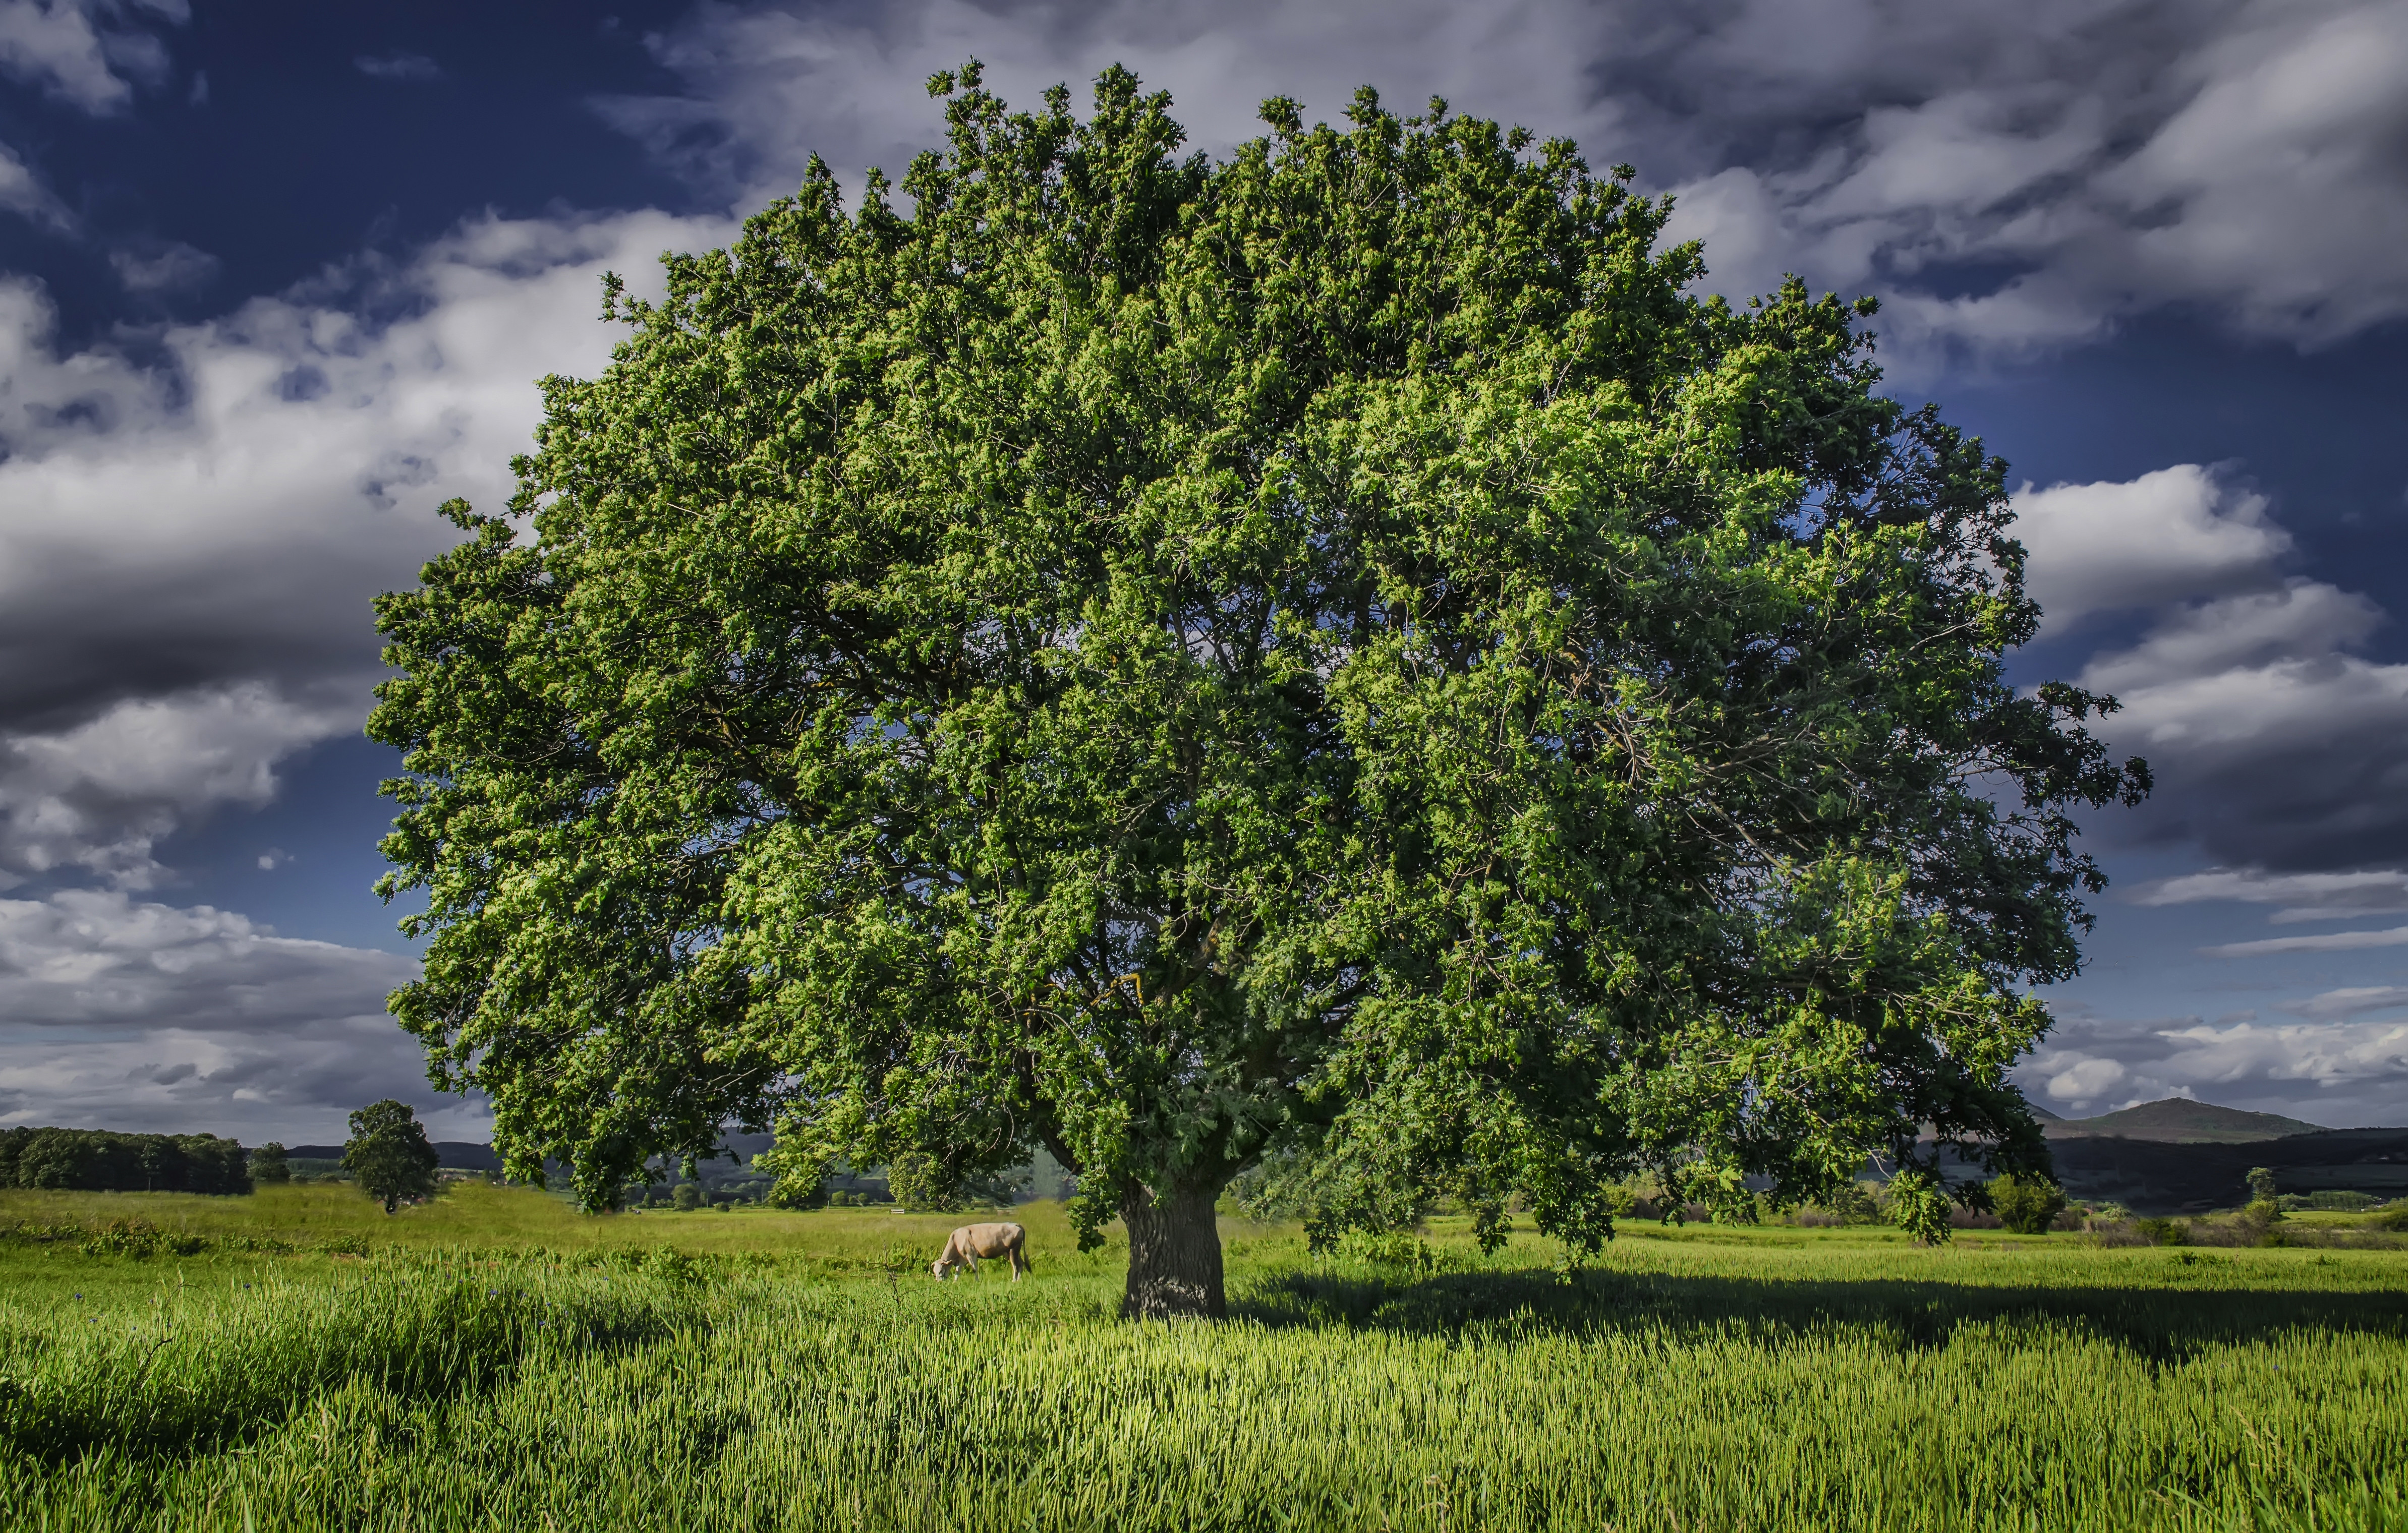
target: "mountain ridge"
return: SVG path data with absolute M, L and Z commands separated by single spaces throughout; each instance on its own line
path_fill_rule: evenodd
M 2247 1111 L 2187 1098 L 2171 1097 L 2083 1119 L 2042 1119 L 2042 1133 L 2051 1139 L 2116 1138 L 2171 1143 L 2246 1143 L 2329 1131 L 2324 1126 L 2275 1114 Z

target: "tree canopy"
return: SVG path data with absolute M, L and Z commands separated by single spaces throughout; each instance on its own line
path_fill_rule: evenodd
M 1641 1169 L 1730 1213 L 1829 1190 L 1886 1155 L 1913 1228 L 1944 1234 L 1943 1147 L 2000 1171 L 2045 1171 L 2047 1152 L 2006 1072 L 2048 1025 L 2028 986 L 2073 973 L 2098 869 L 2074 848 L 2071 810 L 2146 790 L 2081 724 L 2109 702 L 2066 686 L 2011 687 L 2003 659 L 2036 631 L 1999 461 L 1939 419 L 1879 394 L 1865 303 L 1813 297 L 1797 281 L 1747 307 L 1697 295 L 1700 249 L 1660 240 L 1670 205 L 1590 171 L 1570 145 L 1448 111 L 1399 118 L 1365 89 L 1336 128 L 1269 100 L 1267 134 L 1221 161 L 1187 155 L 1167 98 L 1110 69 L 1083 119 L 1058 87 L 1033 114 L 1009 111 L 970 68 L 937 77 L 950 143 L 848 206 L 824 165 L 724 251 L 665 256 L 666 297 L 648 303 L 606 280 L 605 315 L 627 328 L 600 377 L 544 380 L 545 416 L 508 518 L 446 507 L 468 537 L 378 608 L 393 666 L 369 732 L 407 753 L 384 890 L 424 889 L 425 971 L 392 1002 L 443 1084 L 483 1089 L 515 1173 L 558 1157 L 598 1206 L 659 1153 L 706 1153 L 726 1122 L 774 1127 L 785 1176 L 909 1158 L 960 1184 L 1048 1151 L 1079 1178 L 1081 1229 L 1127 1222 L 1132 1313 L 1219 1310 L 1215 1196 L 1266 1156 L 1312 1169 L 1344 1219 L 1426 1195 L 1460 1198 L 1495 1239 L 1513 1201 L 1578 1252 L 1611 1234 L 1611 1182 Z
M 394 1212 L 402 1199 L 430 1197 L 436 1190 L 439 1154 L 431 1145 L 412 1109 L 398 1099 L 385 1098 L 349 1114 L 350 1138 L 344 1148 L 342 1164 L 365 1193 L 382 1203 L 387 1213 Z

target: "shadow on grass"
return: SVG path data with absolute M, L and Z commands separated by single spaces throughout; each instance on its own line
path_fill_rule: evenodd
M 1426 1336 L 1596 1335 L 1638 1331 L 1793 1338 L 1842 1330 L 1870 1331 L 1909 1348 L 1941 1347 L 1964 1327 L 2032 1326 L 2095 1337 L 2155 1359 L 2174 1361 L 2204 1346 L 2262 1340 L 2302 1328 L 2408 1338 L 2408 1293 L 2161 1286 L 2005 1286 L 1892 1279 L 1782 1280 L 1590 1270 L 1570 1279 L 1541 1269 L 1440 1274 L 1419 1279 L 1302 1271 L 1268 1275 L 1235 1299 L 1229 1312 L 1271 1326 L 1334 1326 Z

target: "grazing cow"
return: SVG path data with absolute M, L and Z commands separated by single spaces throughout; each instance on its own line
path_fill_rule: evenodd
M 953 1231 L 940 1256 L 931 1266 L 932 1276 L 942 1281 L 953 1268 L 962 1267 L 975 1273 L 980 1259 L 1010 1258 L 1015 1283 L 1029 1267 L 1024 1249 L 1025 1229 L 1016 1223 L 992 1223 L 963 1226 Z

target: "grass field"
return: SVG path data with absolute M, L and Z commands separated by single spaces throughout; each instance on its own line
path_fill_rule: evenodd
M 1550 1244 L 1525 1237 L 1486 1260 L 1448 1223 L 1383 1256 L 1311 1261 L 1294 1231 L 1227 1224 L 1233 1320 L 1141 1327 L 1116 1320 L 1122 1253 L 1076 1254 L 1057 1208 L 1026 1207 L 1036 1275 L 935 1284 L 924 1268 L 953 1219 L 860 1211 L 652 1213 L 588 1219 L 537 1193 L 469 1186 L 389 1221 L 350 1189 L 308 1186 L 240 1198 L 0 1193 L 0 1227 L 96 1228 L 133 1218 L 206 1247 L 192 1256 L 85 1254 L 78 1239 L 0 1240 L 0 1522 L 12 1528 L 2408 1528 L 2408 1251 L 2100 1249 L 2077 1236 L 1981 1236 L 1925 1251 L 1881 1228 L 1626 1228 L 1601 1269 L 1562 1281 Z

